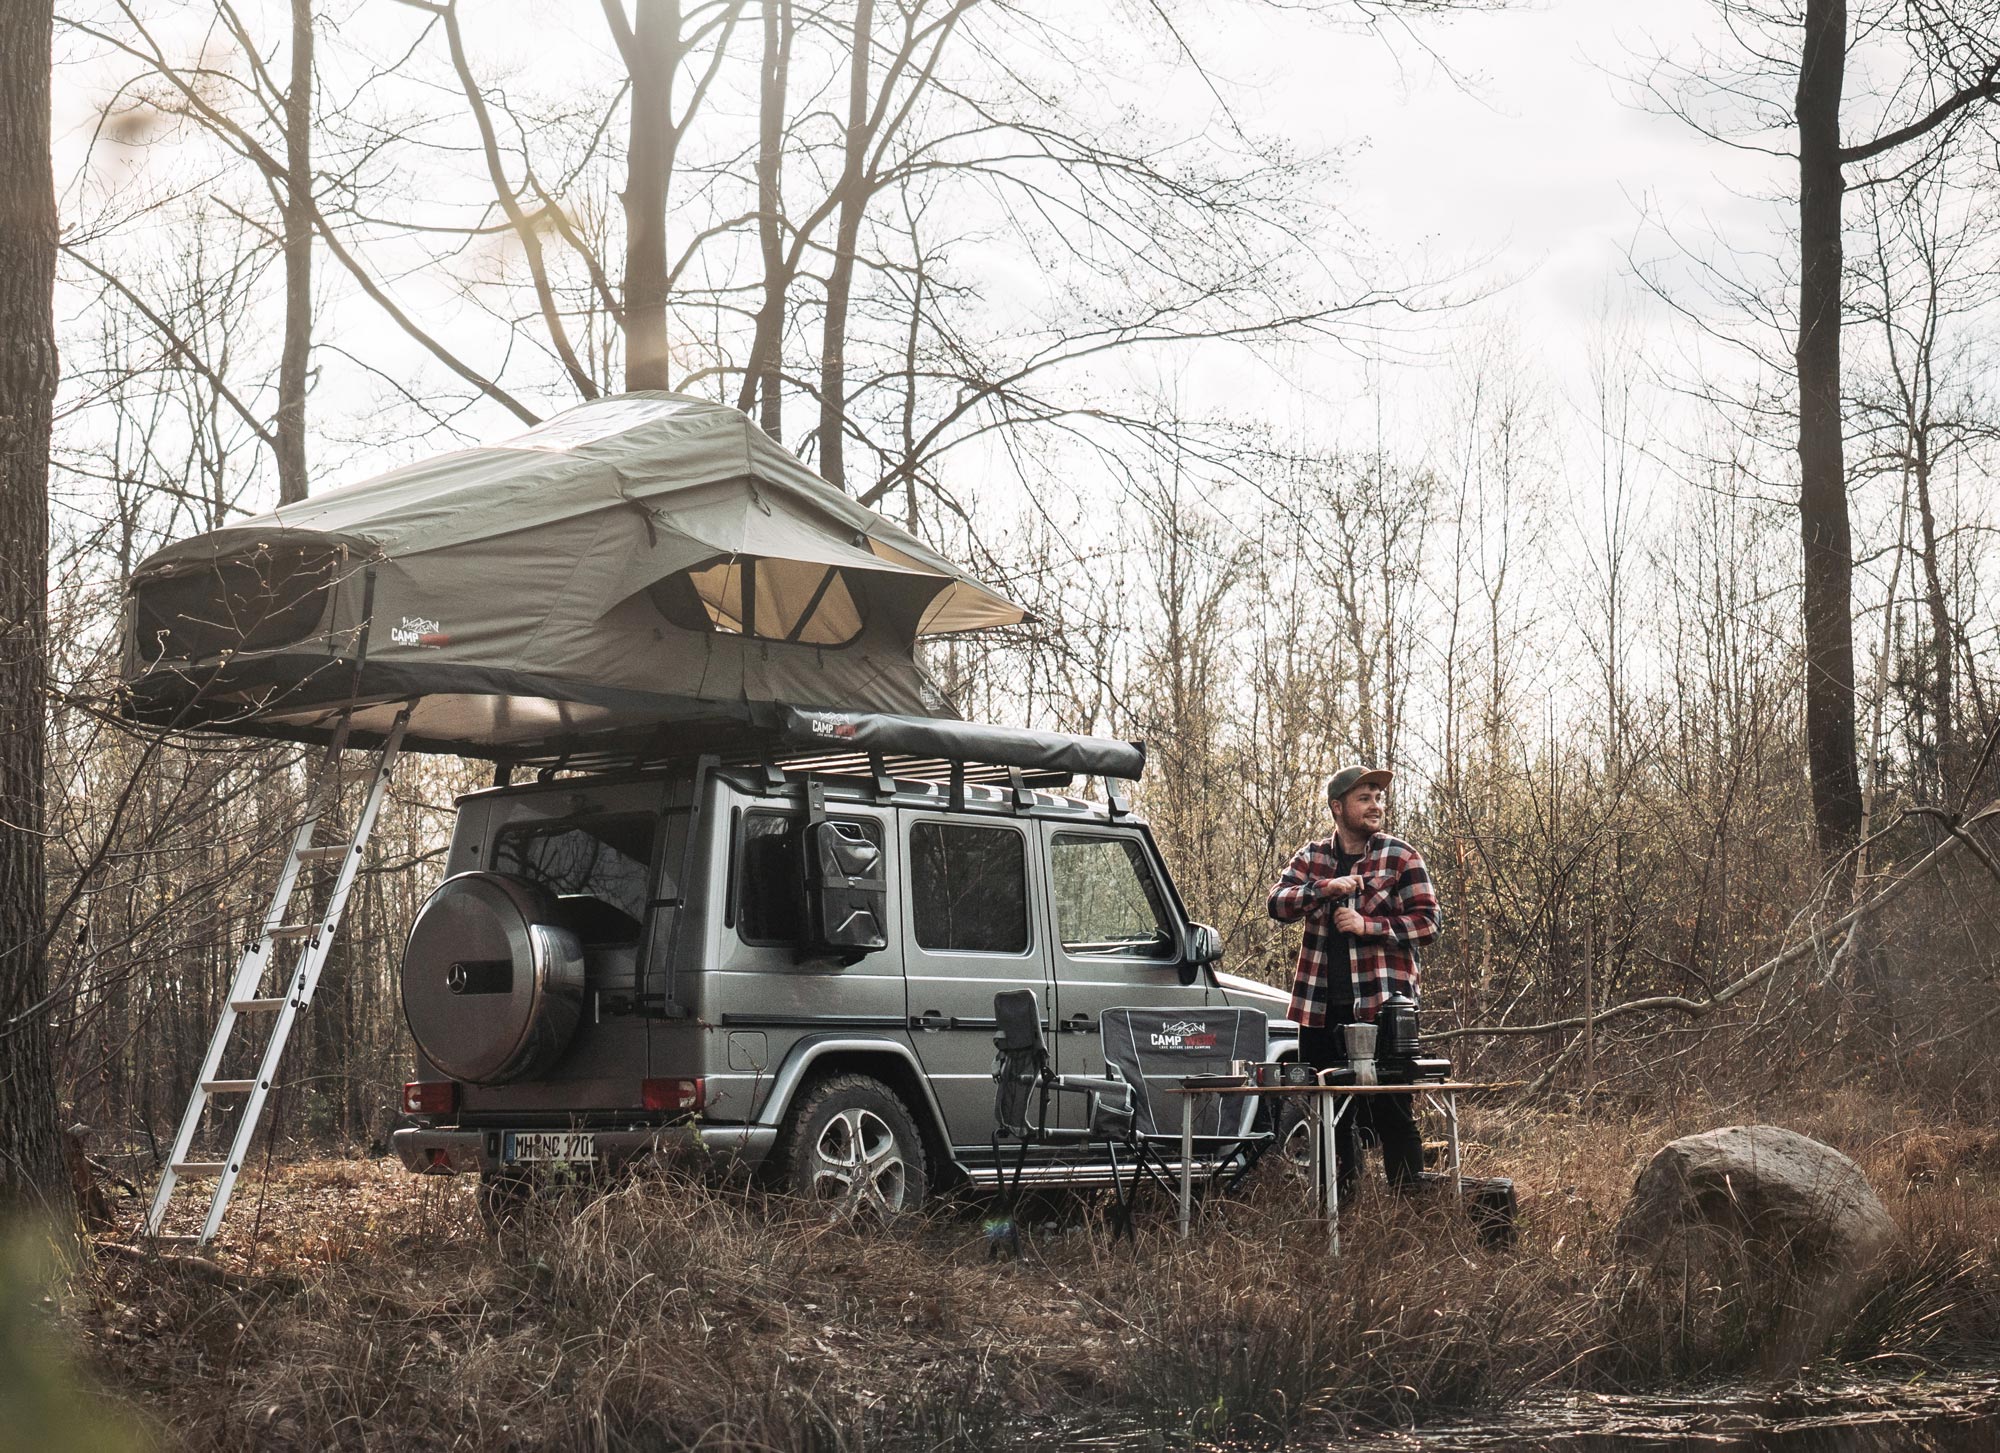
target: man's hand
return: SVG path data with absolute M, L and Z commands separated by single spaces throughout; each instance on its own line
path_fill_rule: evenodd
M 1342 898 L 1351 896 L 1358 892 L 1362 885 L 1362 880 L 1357 874 L 1343 877 L 1318 879 L 1317 884 L 1321 898 Z
M 1349 907 L 1341 907 L 1334 912 L 1333 925 L 1336 930 L 1350 935 L 1359 936 L 1364 934 L 1364 920 L 1357 911 Z

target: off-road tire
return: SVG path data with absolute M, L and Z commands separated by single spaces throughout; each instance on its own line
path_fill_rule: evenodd
M 862 1074 L 840 1074 L 818 1081 L 800 1093 L 768 1165 L 779 1186 L 806 1201 L 825 1207 L 834 1219 L 851 1220 L 868 1214 L 887 1221 L 921 1207 L 929 1185 L 923 1138 L 906 1104 L 882 1082 Z

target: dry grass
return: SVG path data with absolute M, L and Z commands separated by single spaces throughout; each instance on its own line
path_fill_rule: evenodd
M 1174 1239 L 1168 1205 L 1154 1199 L 1135 1245 L 1113 1246 L 1088 1208 L 1054 1203 L 1019 1261 L 991 1261 L 978 1208 L 951 1208 L 890 1232 L 823 1225 L 782 1199 L 659 1176 L 555 1197 L 496 1239 L 480 1227 L 467 1181 L 412 1179 L 390 1162 L 324 1161 L 289 1168 L 272 1183 L 255 1244 L 256 1187 L 245 1187 L 220 1281 L 168 1263 L 104 1260 L 78 1320 L 98 1377 L 174 1446 L 223 1450 L 394 1442 L 398 1448 L 992 1448 L 1098 1435 L 1116 1447 L 1233 1438 L 1271 1444 L 1363 1426 L 1404 1425 L 1560 1388 L 1631 1389 L 1754 1372 L 1772 1308 L 1689 1267 L 1681 1278 L 1636 1279 L 1610 1258 L 1610 1229 L 1638 1167 L 1668 1137 L 1725 1123 L 1768 1118 L 1834 1143 L 1861 1161 L 1905 1232 L 1880 1289 L 1840 1332 L 1833 1355 L 1877 1369 L 2000 1349 L 2000 1232 L 1992 1136 L 1981 1127 L 1941 1125 L 1910 1133 L 1877 1101 L 1846 1093 L 1784 1108 L 1684 1104 L 1670 1117 L 1472 1117 L 1467 1169 L 1513 1175 L 1523 1190 L 1524 1235 L 1513 1249 L 1487 1250 L 1449 1206 L 1370 1196 L 1351 1217 L 1337 1264 L 1289 1186 L 1273 1182 L 1210 1208 L 1190 1244 Z

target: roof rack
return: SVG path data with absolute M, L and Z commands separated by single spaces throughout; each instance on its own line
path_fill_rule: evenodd
M 957 768 L 965 783 L 1008 787 L 1017 773 L 1024 786 L 1061 787 L 1073 782 L 1077 774 L 1063 769 L 1024 769 L 986 763 L 955 761 L 947 758 L 857 753 L 825 753 L 795 750 L 772 753 L 722 753 L 719 758 L 723 765 L 745 765 L 766 761 L 788 772 L 818 776 L 869 778 L 882 776 L 899 781 L 950 783 Z

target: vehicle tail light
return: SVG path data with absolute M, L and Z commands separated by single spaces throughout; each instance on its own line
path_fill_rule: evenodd
M 705 1080 L 697 1078 L 650 1078 L 642 1081 L 642 1099 L 645 1110 L 678 1113 L 692 1113 L 701 1110 L 705 1103 Z
M 402 1107 L 406 1113 L 414 1115 L 435 1115 L 448 1114 L 457 1109 L 458 1085 L 451 1081 L 437 1082 L 408 1082 L 403 1086 Z

